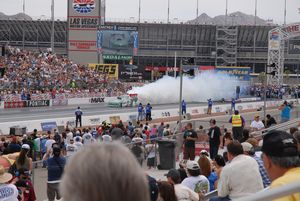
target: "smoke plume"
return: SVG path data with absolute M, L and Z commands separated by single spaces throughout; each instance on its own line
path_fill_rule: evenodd
M 241 84 L 236 78 L 226 75 L 222 74 L 218 74 L 211 72 L 206 72 L 197 75 L 193 78 L 185 76 L 183 78 L 183 85 L 182 89 L 183 99 L 187 102 L 206 102 L 210 98 L 215 101 L 223 98 L 228 99 L 235 98 L 236 86 L 241 86 Z M 154 104 L 179 103 L 180 83 L 180 77 L 174 78 L 175 77 L 164 76 L 164 77 L 152 83 L 145 85 L 141 87 L 135 87 L 126 93 L 134 93 L 138 94 L 139 103 L 140 101 L 144 104 L 149 103 Z

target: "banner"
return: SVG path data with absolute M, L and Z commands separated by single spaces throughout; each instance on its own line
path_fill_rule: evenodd
M 145 72 L 143 67 L 134 65 L 121 65 L 119 68 L 119 79 L 120 79 L 131 82 L 137 82 L 144 79 L 144 74 Z
M 289 43 L 288 48 L 288 53 L 291 54 L 300 54 L 300 40 L 289 40 L 288 43 Z
M 280 33 L 276 31 L 273 31 L 273 32 L 269 34 L 269 45 L 268 45 L 270 50 L 279 50 L 280 46 L 281 38 Z
M 34 100 L 32 101 L 24 101 L 25 103 L 24 107 L 49 107 L 50 105 L 50 100 Z
M 95 97 L 97 98 L 92 98 L 90 99 L 90 103 L 104 103 L 105 97 Z
M 124 57 L 116 57 L 119 60 L 123 60 L 127 59 L 130 60 L 129 57 L 133 55 L 137 55 L 138 43 L 138 31 L 137 27 L 133 26 L 108 25 L 102 25 L 97 33 L 97 47 L 98 51 L 102 53 L 104 59 L 112 59 L 117 55 L 121 55 Z
M 5 109 L 10 108 L 21 108 L 25 107 L 25 101 L 19 101 L 9 102 L 5 101 L 4 103 L 4 107 Z
M 68 99 L 53 99 L 52 102 L 52 106 L 67 106 L 68 104 Z
M 118 71 L 119 65 L 117 64 L 88 64 L 88 66 L 94 70 L 94 71 L 99 73 L 101 74 L 105 74 L 110 78 L 118 79 Z
M 53 129 L 57 129 L 57 125 L 56 122 L 43 122 L 42 124 L 41 122 L 42 131 L 52 131 Z
M 251 69 L 250 67 L 231 67 L 219 66 L 215 69 L 217 73 L 222 74 L 226 74 L 230 76 L 236 77 L 238 80 L 243 81 L 250 81 L 250 77 Z

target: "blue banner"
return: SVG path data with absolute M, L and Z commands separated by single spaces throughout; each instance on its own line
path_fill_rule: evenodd
M 57 126 L 56 122 L 43 122 L 42 124 L 41 122 L 42 131 L 52 131 L 52 130 L 57 128 Z
M 224 74 L 235 77 L 239 80 L 242 81 L 250 81 L 250 77 L 251 69 L 250 67 L 227 67 L 219 66 L 221 67 L 216 67 L 216 69 L 215 69 L 217 73 Z

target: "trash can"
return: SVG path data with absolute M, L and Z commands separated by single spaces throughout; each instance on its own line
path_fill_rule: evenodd
M 157 140 L 158 146 L 159 158 L 160 164 L 158 165 L 158 169 L 164 170 L 168 170 L 174 168 L 175 168 L 175 154 L 176 140 L 170 139 L 164 139 L 160 140 Z

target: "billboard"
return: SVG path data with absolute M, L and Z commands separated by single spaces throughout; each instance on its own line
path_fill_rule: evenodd
M 289 40 L 288 51 L 289 54 L 300 54 L 300 40 Z
M 87 64 L 87 62 L 98 63 L 100 62 L 96 44 L 97 34 L 98 27 L 102 24 L 104 24 L 104 0 L 68 0 L 68 55 L 70 59 L 76 63 L 83 64 Z
M 105 74 L 110 78 L 118 79 L 118 73 L 119 65 L 117 64 L 89 64 L 87 65 L 91 68 L 96 72 L 100 74 Z
M 215 69 L 218 74 L 226 74 L 230 76 L 236 77 L 238 80 L 243 81 L 250 81 L 250 79 L 251 67 L 231 67 L 219 66 L 215 68 Z
M 280 46 L 281 38 L 280 33 L 276 31 L 273 31 L 273 32 L 269 34 L 269 46 L 268 44 L 269 50 L 279 50 Z
M 135 65 L 131 65 L 129 64 L 127 65 L 120 65 L 119 70 L 119 79 L 125 80 L 127 81 L 136 82 L 144 79 L 145 75 L 144 77 L 145 72 L 144 68 L 140 66 Z
M 102 26 L 100 26 L 100 29 L 97 34 L 97 48 L 99 52 L 101 52 L 103 59 L 108 60 L 131 60 L 133 56 L 137 54 L 138 44 L 138 31 L 137 27 L 133 26 L 108 25 Z

